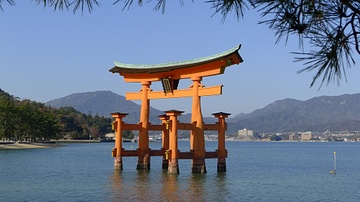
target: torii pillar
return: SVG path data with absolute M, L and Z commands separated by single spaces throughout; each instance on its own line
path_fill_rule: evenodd
M 165 114 L 166 115 L 160 115 L 159 117 L 162 122 L 162 124 L 164 127 L 164 129 L 162 131 L 162 148 L 161 148 L 164 153 L 163 152 L 162 163 L 162 169 L 168 169 L 168 161 L 166 153 L 167 155 L 167 150 L 169 150 L 169 116 Z
M 218 155 L 217 172 L 226 172 L 226 163 L 227 151 L 225 147 L 225 132 L 227 128 L 227 123 L 226 125 L 225 118 L 227 118 L 230 114 L 228 113 L 221 112 L 212 114 L 216 118 L 218 118 L 218 123 L 217 121 L 218 127 L 218 147 L 217 151 Z
M 116 169 L 123 170 L 122 159 L 122 133 L 123 123 L 122 118 L 126 117 L 129 114 L 125 113 L 115 112 L 117 113 L 111 113 L 112 117 L 116 119 L 115 120 L 113 123 L 113 127 L 115 131 L 115 147 L 112 152 L 113 152 L 114 162 L 114 168 Z
M 169 120 L 171 124 L 170 128 L 168 129 L 170 130 L 169 135 L 170 136 L 169 141 L 169 147 L 170 153 L 168 169 L 168 173 L 175 174 L 179 174 L 178 155 L 178 139 L 177 141 L 178 136 L 177 131 L 178 131 L 177 126 L 177 116 L 181 115 L 183 112 L 184 111 L 170 110 L 165 112 L 168 117 L 169 115 Z
M 192 114 L 191 121 L 196 124 L 195 130 L 192 130 L 190 134 L 190 149 L 193 153 L 194 154 L 192 162 L 192 173 L 206 173 L 205 158 L 205 142 L 204 138 L 203 119 L 201 109 L 201 99 L 199 95 L 199 88 L 202 87 L 201 82 L 202 78 L 200 76 L 196 76 L 191 78 L 193 82 L 192 86 L 191 86 L 193 90 L 192 105 Z
M 148 93 L 150 90 L 151 81 L 141 81 L 142 88 L 141 89 L 142 100 L 141 105 L 140 120 L 141 128 L 139 132 L 138 149 L 138 160 L 137 169 L 142 170 L 148 170 L 150 169 L 149 138 L 148 134 L 149 122 L 149 115 L 150 101 L 148 98 Z

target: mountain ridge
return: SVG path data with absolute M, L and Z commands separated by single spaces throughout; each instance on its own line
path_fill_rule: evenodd
M 319 132 L 329 130 L 333 131 L 348 130 L 360 130 L 360 93 L 358 94 L 347 94 L 336 96 L 321 96 L 302 101 L 290 98 L 275 101 L 269 104 L 264 107 L 247 114 L 241 113 L 227 119 L 228 125 L 227 133 L 235 133 L 239 130 L 245 128 L 253 130 L 256 132 L 267 133 L 299 131 L 315 131 Z M 114 93 L 110 91 L 96 91 L 94 92 L 76 93 L 47 102 L 48 105 L 55 107 L 71 106 L 83 113 L 94 113 L 100 116 L 110 117 L 110 113 L 118 111 L 124 112 L 129 114 L 123 121 L 130 123 L 137 123 L 139 120 L 140 105 L 125 99 L 125 97 Z M 158 117 L 164 112 L 151 107 L 150 112 L 150 122 L 154 124 L 160 124 Z M 184 122 L 189 122 L 192 114 L 185 114 L 179 117 L 179 121 Z M 204 117 L 204 122 L 213 122 L 216 120 L 211 117 Z
M 360 103 L 358 102 L 360 99 L 360 94 L 346 94 L 338 96 L 324 96 L 316 97 L 303 101 L 288 98 L 271 103 L 263 108 L 255 110 L 251 113 L 239 117 L 235 117 L 229 121 L 229 127 L 232 132 L 236 128 L 243 127 L 251 129 L 255 127 L 258 132 L 279 132 L 302 131 L 313 131 L 320 132 L 328 130 L 333 131 L 352 131 L 360 129 L 360 125 L 358 124 L 360 121 Z
M 140 106 L 134 102 L 126 100 L 125 97 L 114 93 L 110 91 L 95 91 L 93 92 L 74 93 L 64 97 L 56 99 L 46 102 L 46 104 L 56 108 L 68 106 L 72 107 L 83 113 L 87 114 L 96 115 L 107 117 L 111 117 L 110 113 L 117 112 L 123 112 L 128 114 L 124 121 L 131 123 L 137 123 L 139 120 L 139 116 Z M 150 110 L 150 122 L 155 123 L 160 123 L 159 118 L 158 120 L 157 115 L 163 114 L 163 112 L 151 107 Z

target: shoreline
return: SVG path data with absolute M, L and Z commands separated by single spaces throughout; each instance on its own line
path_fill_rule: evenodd
M 0 140 L 0 151 L 3 150 L 10 150 L 29 149 L 39 149 L 57 147 L 63 145 L 61 144 L 76 143 L 100 143 L 100 140 L 52 140 L 48 142 L 10 142 L 12 141 L 6 142 L 1 142 Z
M 16 142 L 12 143 L 4 142 L 6 143 L 0 143 L 0 150 L 7 150 L 24 149 L 34 149 L 47 148 L 59 146 L 59 145 L 52 143 L 20 143 Z

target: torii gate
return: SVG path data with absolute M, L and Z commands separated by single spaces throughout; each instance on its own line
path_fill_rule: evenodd
M 204 124 L 201 109 L 201 96 L 222 95 L 222 85 L 209 87 L 204 87 L 201 83 L 203 77 L 218 75 L 224 73 L 226 67 L 244 62 L 238 52 L 241 46 L 241 44 L 227 51 L 207 57 L 181 62 L 147 65 L 126 64 L 115 62 L 115 67 L 111 68 L 109 71 L 124 77 L 125 82 L 138 82 L 142 86 L 140 92 L 126 92 L 126 100 L 141 100 L 140 122 L 137 124 L 126 124 L 121 120 L 128 114 L 118 112 L 111 115 L 115 118 L 114 127 L 116 132 L 115 147 L 113 150 L 114 162 L 114 167 L 118 169 L 122 169 L 122 156 L 138 156 L 138 160 L 137 169 L 141 169 L 146 170 L 150 169 L 150 156 L 163 156 L 163 168 L 168 170 L 169 173 L 179 173 L 178 159 L 192 159 L 192 173 L 206 173 L 205 158 L 218 158 L 218 172 L 226 172 L 226 162 L 227 152 L 225 148 L 225 136 L 226 124 L 225 120 L 230 114 L 220 112 L 213 114 L 219 121 L 215 124 Z M 162 125 L 151 125 L 149 122 L 150 99 L 180 98 L 181 97 L 192 97 L 192 110 L 191 123 L 178 123 L 177 118 L 183 111 L 172 110 L 164 112 L 167 114 L 158 117 L 162 120 Z M 122 149 L 122 130 L 139 130 L 138 149 L 132 151 Z M 218 130 L 218 150 L 214 152 L 205 152 L 204 130 Z M 190 130 L 190 152 L 182 152 L 178 151 L 177 136 L 177 130 Z M 163 141 L 161 150 L 151 150 L 149 147 L 149 138 L 148 134 L 149 130 L 157 130 L 162 131 Z M 191 79 L 193 83 L 188 89 L 178 89 L 178 84 L 181 79 Z M 150 88 L 151 82 L 162 81 L 163 91 L 154 91 Z

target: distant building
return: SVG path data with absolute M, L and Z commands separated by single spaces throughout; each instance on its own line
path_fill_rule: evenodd
M 114 140 L 115 138 L 115 134 L 113 133 L 109 133 L 105 134 L 105 139 L 108 140 Z
M 309 141 L 314 138 L 313 137 L 313 136 L 311 132 L 304 132 L 306 133 L 301 133 L 301 140 L 304 141 Z
M 302 138 L 298 136 L 301 136 L 298 134 L 292 133 L 290 134 L 289 135 L 289 140 L 291 141 L 295 141 L 300 139 L 298 138 Z
M 253 136 L 253 130 L 247 130 L 246 128 L 242 130 L 238 130 L 238 138 L 252 138 Z

